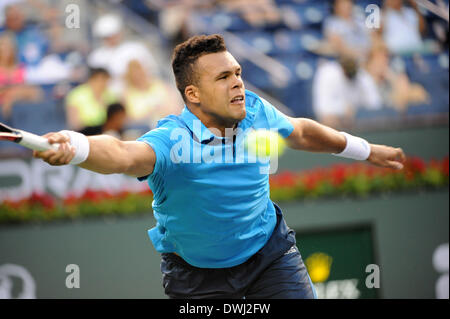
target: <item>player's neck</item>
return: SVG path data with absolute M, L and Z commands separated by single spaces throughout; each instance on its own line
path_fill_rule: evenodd
M 198 107 L 187 105 L 188 109 L 201 121 L 203 125 L 213 132 L 214 136 L 217 131 L 220 132 L 221 137 L 226 137 L 226 128 L 231 129 L 230 128 L 234 129 L 238 126 L 238 121 L 234 120 L 230 120 L 224 119 L 213 114 L 204 112 Z

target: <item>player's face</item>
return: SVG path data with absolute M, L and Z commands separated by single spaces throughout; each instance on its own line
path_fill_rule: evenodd
M 226 127 L 230 127 L 246 117 L 245 102 L 245 89 L 243 81 L 241 77 L 241 67 L 232 55 L 225 50 L 224 52 L 214 53 L 201 56 L 196 62 L 195 69 L 197 80 L 198 97 L 201 111 L 215 122 Z

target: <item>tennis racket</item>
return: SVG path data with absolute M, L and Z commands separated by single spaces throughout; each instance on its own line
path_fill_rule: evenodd
M 0 141 L 8 141 L 16 143 L 30 149 L 38 151 L 44 151 L 52 149 L 56 150 L 60 147 L 58 143 L 50 144 L 47 139 L 41 136 L 36 135 L 32 133 L 17 129 L 12 128 L 0 122 Z

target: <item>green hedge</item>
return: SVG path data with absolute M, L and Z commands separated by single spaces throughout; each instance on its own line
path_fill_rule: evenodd
M 351 164 L 340 164 L 329 167 L 319 167 L 312 170 L 297 172 L 285 171 L 270 177 L 271 199 L 277 202 L 292 200 L 319 199 L 342 196 L 361 197 L 366 197 L 373 194 L 440 189 L 449 186 L 449 160 L 448 156 L 441 160 L 433 160 L 426 162 L 419 158 L 409 158 L 403 170 L 397 171 L 391 169 L 381 168 L 359 162 Z M 46 194 L 39 194 L 35 193 L 29 198 L 14 202 L 6 201 L 0 204 L 0 223 L 18 223 L 104 216 L 130 216 L 151 211 L 152 194 L 150 190 L 146 192 L 134 193 L 125 192 L 113 195 L 103 191 L 96 191 L 88 190 L 81 196 L 70 195 L 63 199 L 58 199 Z

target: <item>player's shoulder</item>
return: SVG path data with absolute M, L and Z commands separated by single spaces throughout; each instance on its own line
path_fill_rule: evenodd
M 260 100 L 260 96 L 255 93 L 247 89 L 245 89 L 245 97 L 247 102 L 250 102 L 250 104 L 254 103 L 256 101 Z
M 152 137 L 156 137 L 165 139 L 170 140 L 173 131 L 177 129 L 184 129 L 185 125 L 179 116 L 174 115 L 170 115 L 160 119 L 157 123 L 157 127 L 149 131 L 140 138 L 144 138 L 143 139 Z
M 246 107 L 246 111 L 252 113 L 258 113 L 264 106 L 265 101 L 260 96 L 253 92 L 248 90 L 245 90 Z
M 260 96 L 253 92 L 246 89 L 245 92 L 245 101 L 246 113 L 246 118 L 245 120 L 252 122 L 256 119 L 255 118 L 258 114 L 264 107 L 264 105 L 263 101 Z
M 184 129 L 186 128 L 186 124 L 181 115 L 169 115 L 159 120 L 157 123 L 156 129 L 161 128 L 163 128 L 168 131 L 172 131 L 172 130 L 180 128 Z
M 245 95 L 246 93 L 246 112 L 247 114 L 244 120 L 245 124 L 243 126 L 247 127 L 251 127 L 256 122 L 262 119 L 269 119 L 275 117 L 274 111 L 275 107 L 271 103 L 252 91 L 246 90 Z
M 246 90 L 246 109 L 247 113 L 253 114 L 257 115 L 259 113 L 268 111 L 266 110 L 268 109 L 272 109 L 274 106 L 268 101 L 262 97 L 251 91 Z

